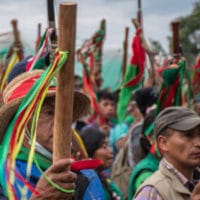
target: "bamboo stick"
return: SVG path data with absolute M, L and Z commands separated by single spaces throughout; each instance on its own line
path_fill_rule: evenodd
M 76 24 L 76 9 L 77 5 L 74 3 L 61 3 L 59 6 L 59 30 L 58 45 L 60 51 L 69 51 L 68 58 L 66 62 L 58 74 L 57 79 L 56 101 L 55 106 L 54 134 L 53 143 L 53 162 L 63 158 L 70 157 L 71 153 L 71 143 L 72 137 L 71 128 L 73 112 L 73 102 L 74 80 L 74 66 L 75 46 Z

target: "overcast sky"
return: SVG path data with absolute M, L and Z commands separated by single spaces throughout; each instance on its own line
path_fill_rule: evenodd
M 107 49 L 113 49 L 117 50 L 122 48 L 122 42 L 124 38 L 124 30 L 127 25 L 130 29 L 129 40 L 130 43 L 135 30 L 131 23 L 131 19 L 137 16 L 137 0 L 77 0 L 78 7 L 77 12 L 77 35 L 76 35 L 78 48 L 84 40 L 88 38 L 98 29 L 101 19 L 105 17 L 107 24 L 107 30 L 104 48 Z M 11 31 L 10 19 L 18 18 L 19 28 L 24 42 L 33 48 L 37 33 L 37 24 L 41 22 L 43 31 L 46 27 L 47 23 L 46 0 L 0 0 L 0 33 Z M 181 16 L 185 16 L 191 13 L 195 0 L 142 0 L 143 23 L 145 35 L 147 39 L 154 39 L 160 41 L 164 48 L 167 50 L 168 45 L 166 37 L 171 35 L 170 26 L 170 22 L 176 18 Z M 56 19 L 58 15 L 58 7 L 56 6 Z M 56 0 L 56 5 L 63 1 L 59 0 Z

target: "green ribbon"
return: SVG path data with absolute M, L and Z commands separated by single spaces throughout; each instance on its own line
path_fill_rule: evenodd
M 146 136 L 147 136 L 153 131 L 154 127 L 154 123 L 152 123 L 145 129 L 144 134 Z

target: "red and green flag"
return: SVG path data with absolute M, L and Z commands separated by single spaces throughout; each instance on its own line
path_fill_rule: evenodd
M 98 88 L 97 87 L 96 83 L 93 79 L 91 76 L 91 72 L 95 69 L 93 68 L 98 68 L 99 73 L 101 73 L 101 66 L 102 48 L 105 37 L 105 20 L 102 20 L 100 24 L 100 28 L 96 31 L 90 39 L 85 41 L 81 47 L 81 48 L 77 50 L 78 61 L 82 64 L 83 68 L 83 77 L 82 75 L 83 83 L 83 88 L 85 92 L 89 97 L 91 101 L 91 106 L 92 110 L 95 115 L 99 113 L 98 105 L 97 102 L 97 98 L 96 94 L 97 90 L 101 86 L 101 83 L 97 83 L 98 84 Z
M 185 66 L 185 61 L 179 61 L 177 65 L 172 65 L 167 68 L 162 72 L 163 82 L 160 89 L 157 105 L 157 111 L 158 113 L 165 108 L 171 106 L 179 106 L 183 104 L 182 92 L 183 82 L 185 75 L 186 71 Z
M 124 118 L 125 119 L 127 106 L 131 98 L 133 92 L 142 85 L 142 81 L 144 76 L 145 64 L 145 51 L 141 43 L 139 36 L 140 35 L 142 30 L 138 29 L 133 39 L 132 46 L 132 52 L 133 54 L 131 58 L 130 63 L 126 71 L 122 85 L 121 89 L 118 103 L 117 108 L 118 119 L 120 123 Z

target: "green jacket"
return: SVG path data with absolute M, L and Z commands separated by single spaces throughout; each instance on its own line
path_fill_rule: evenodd
M 123 200 L 124 199 L 123 194 L 117 185 L 109 179 L 107 179 L 107 182 L 111 191 L 116 194 L 116 196 L 120 197 L 120 200 Z M 107 200 L 113 200 L 113 196 L 112 198 L 109 193 L 104 186 L 105 198 Z
M 159 161 L 153 154 L 149 153 L 148 155 L 135 166 L 131 174 L 130 180 L 129 181 L 128 196 L 128 200 L 131 200 L 135 193 L 137 189 L 144 181 L 145 180 L 150 176 L 157 170 L 159 165 Z

